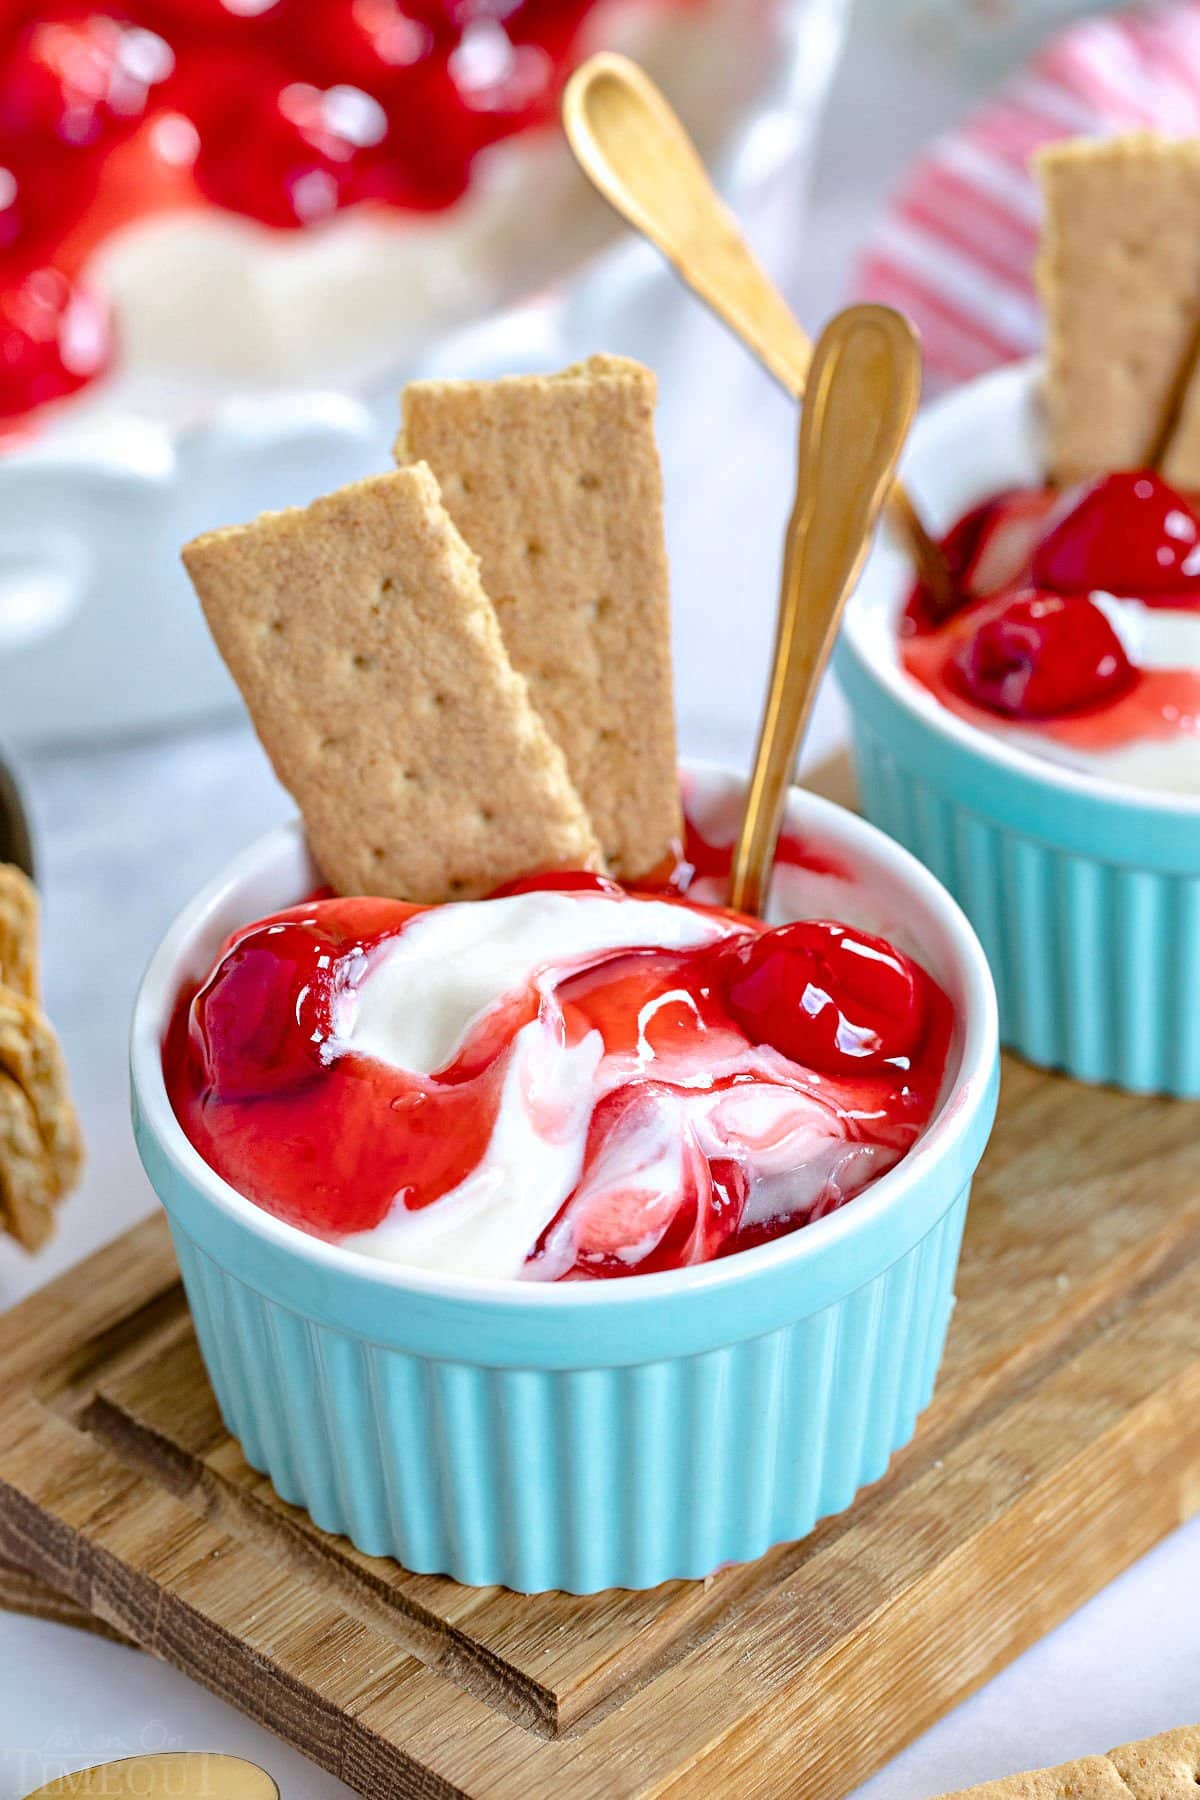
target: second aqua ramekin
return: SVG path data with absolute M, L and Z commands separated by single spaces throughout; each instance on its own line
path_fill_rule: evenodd
M 895 625 L 911 581 L 911 570 L 895 548 L 879 545 L 845 616 L 835 667 L 849 705 L 861 803 L 866 816 L 915 854 L 955 896 L 978 932 L 997 983 L 1002 1041 L 1038 1065 L 1138 1092 L 1200 1098 L 1200 796 L 1144 792 L 1059 766 L 969 724 L 944 708 L 899 666 Z M 944 529 L 971 504 L 1010 487 L 1042 481 L 1038 365 L 1024 365 L 974 383 L 932 408 L 917 425 L 905 474 L 936 527 Z
M 787 827 L 810 845 L 821 868 L 811 900 L 820 913 L 864 914 L 922 957 L 952 997 L 957 1022 L 940 1110 L 907 1158 L 844 1208 L 793 1235 L 704 1267 L 608 1282 L 561 1284 L 457 1278 L 385 1264 L 308 1236 L 251 1205 L 210 1170 L 184 1136 L 169 1106 L 160 1063 L 163 1032 L 180 985 L 203 972 L 228 930 L 308 892 L 315 877 L 296 827 L 258 843 L 183 913 L 151 963 L 136 1006 L 132 1050 L 135 1127 L 142 1159 L 169 1217 L 202 1353 L 228 1428 L 282 1496 L 369 1554 L 393 1556 L 411 1569 L 523 1590 L 651 1587 L 671 1577 L 698 1577 L 804 1534 L 882 1473 L 930 1397 L 945 1338 L 969 1187 L 994 1117 L 998 1076 L 994 996 L 980 947 L 962 915 L 924 868 L 867 824 L 809 795 L 794 796 Z M 705 824 L 737 819 L 741 787 L 729 777 L 695 775 L 711 802 Z

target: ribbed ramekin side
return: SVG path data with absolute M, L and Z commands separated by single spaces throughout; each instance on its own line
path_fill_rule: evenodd
M 315 1323 L 268 1299 L 216 1263 L 176 1225 L 176 1244 L 199 1339 L 225 1421 L 250 1462 L 325 1529 L 420 1572 L 443 1572 L 476 1586 L 498 1583 L 526 1591 L 652 1586 L 672 1577 L 702 1577 L 724 1563 L 754 1558 L 774 1543 L 804 1536 L 821 1517 L 846 1506 L 910 1436 L 930 1395 L 945 1336 L 967 1196 L 964 1189 L 924 1238 L 875 1278 L 818 1313 L 769 1333 L 707 1351 L 625 1366 L 564 1370 L 499 1367 L 406 1355 Z
M 1114 826 L 1111 856 L 1087 856 L 1010 828 L 1002 817 L 985 814 L 950 798 L 857 715 L 852 733 L 862 806 L 867 817 L 917 856 L 959 901 L 979 936 L 997 982 L 1002 1041 L 1038 1065 L 1058 1069 L 1088 1082 L 1111 1082 L 1135 1092 L 1200 1097 L 1200 1009 L 1187 1001 L 1200 983 L 1200 877 L 1129 866 L 1118 859 L 1128 849 Z

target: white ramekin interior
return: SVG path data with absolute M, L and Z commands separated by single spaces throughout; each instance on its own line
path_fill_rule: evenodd
M 943 533 L 972 506 L 1009 488 L 1042 486 L 1047 477 L 1040 395 L 1042 364 L 1032 360 L 985 376 L 932 405 L 919 419 L 904 459 L 905 478 L 921 511 L 934 530 Z M 1200 796 L 1138 788 L 1054 762 L 1003 736 L 980 730 L 944 706 L 901 666 L 896 627 L 913 581 L 911 562 L 885 531 L 881 533 L 858 588 L 847 608 L 842 628 L 849 646 L 893 698 L 947 743 L 948 754 L 958 747 L 1061 792 L 1065 800 L 1080 794 L 1102 797 L 1115 805 L 1196 820 L 1200 817 Z

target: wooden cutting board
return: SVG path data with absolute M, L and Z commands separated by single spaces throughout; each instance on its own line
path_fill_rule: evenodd
M 85 1630 L 120 1641 L 125 1641 L 121 1635 L 69 1597 L 54 1590 L 19 1566 L 0 1559 L 0 1610 L 26 1615 Z
M 916 1440 L 851 1510 L 795 1544 L 700 1583 L 579 1598 L 471 1590 L 360 1555 L 278 1501 L 224 1432 L 199 1360 L 164 1223 L 154 1218 L 0 1319 L 0 1555 L 102 1623 L 190 1673 L 367 1796 L 474 1796 L 491 1800 L 732 1794 L 830 1800 L 845 1793 L 1200 1507 L 1200 1106 L 1087 1089 L 1007 1061 L 999 1123 L 972 1198 L 945 1370 Z
M 0 1320 L 0 1553 L 144 1647 L 182 1667 L 369 1796 L 712 1795 L 839 1797 L 1200 1506 L 1200 1108 L 1081 1089 L 1008 1062 L 1000 1123 L 972 1201 L 946 1369 L 916 1441 L 856 1506 L 805 1541 L 699 1584 L 671 1584 L 648 1594 L 524 1598 L 411 1575 L 319 1534 L 248 1469 L 222 1429 L 196 1350 L 164 1225 L 153 1219 Z

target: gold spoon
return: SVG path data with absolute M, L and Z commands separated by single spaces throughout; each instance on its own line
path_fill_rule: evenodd
M 588 58 L 573 74 L 565 90 L 562 112 L 565 131 L 579 165 L 610 204 L 642 235 L 656 245 L 695 293 L 737 334 L 777 381 L 795 398 L 804 396 L 813 347 L 787 303 L 752 254 L 733 215 L 717 195 L 694 145 L 660 90 L 637 64 L 617 53 L 603 52 Z M 953 586 L 944 555 L 920 519 L 906 490 L 897 483 L 892 491 L 888 519 L 913 560 L 921 580 L 938 603 L 949 603 Z
M 846 597 L 857 580 L 920 395 L 920 350 L 914 330 L 902 314 L 878 305 L 860 305 L 844 311 L 828 325 L 815 346 L 801 421 L 795 499 L 787 531 L 773 667 L 743 819 L 733 861 L 730 905 L 746 913 L 759 914 L 767 892 L 789 784 L 819 682 L 830 653 Z
M 177 1800 L 269 1800 L 280 1800 L 279 1790 L 273 1779 L 260 1767 L 242 1759 L 207 1752 L 142 1755 L 62 1776 L 28 1794 L 25 1800 L 101 1800 Z

